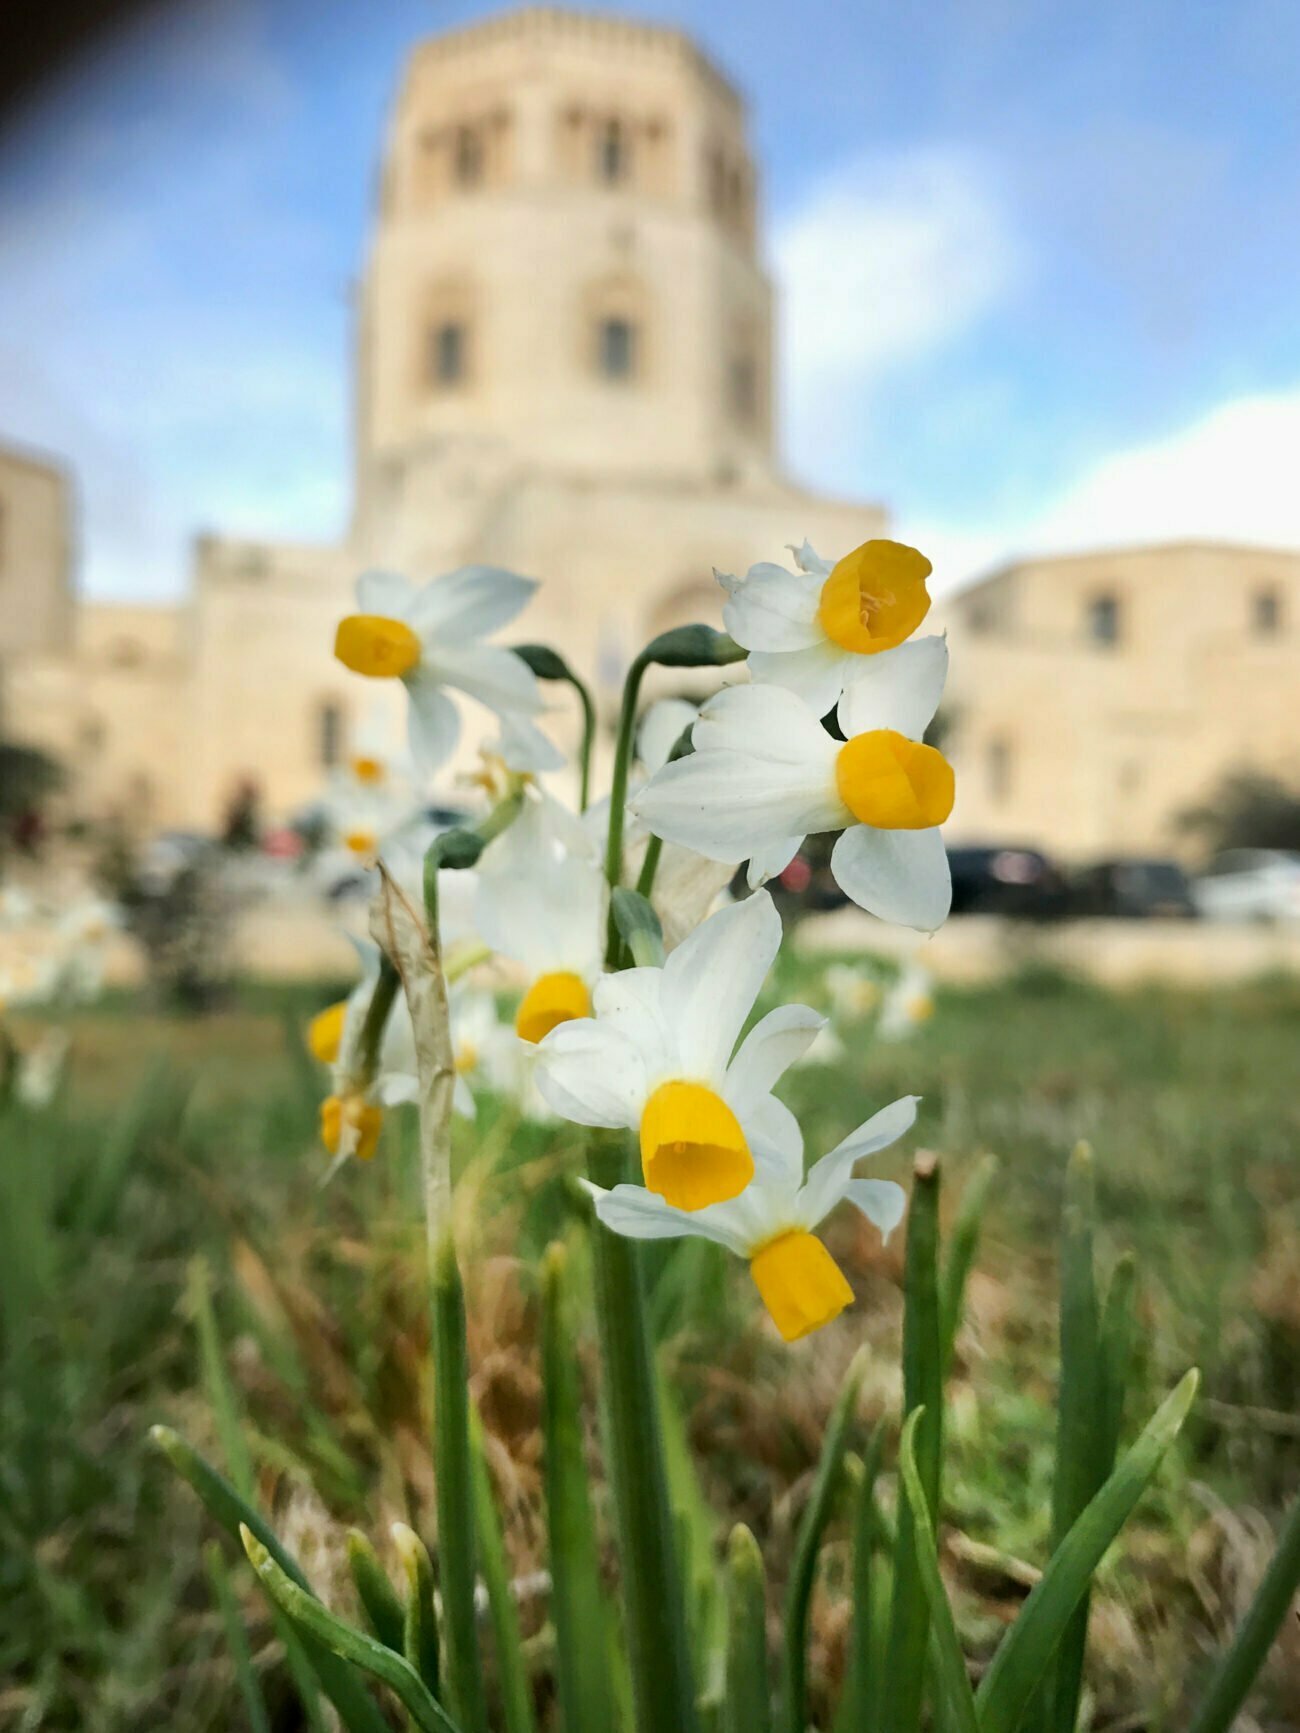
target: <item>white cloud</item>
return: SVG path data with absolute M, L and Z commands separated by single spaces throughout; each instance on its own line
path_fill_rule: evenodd
M 1300 389 L 1231 399 L 1165 438 L 1114 453 L 1093 466 L 1041 510 L 1016 523 L 961 526 L 919 521 L 898 524 L 894 532 L 924 547 L 934 561 L 941 588 L 952 588 L 1003 560 L 1026 554 L 1049 554 L 1172 540 L 1199 539 L 1300 547 L 1300 488 L 1297 484 L 1297 462 L 1300 451 Z
M 990 168 L 979 156 L 957 147 L 935 145 L 903 152 L 869 152 L 817 179 L 804 202 L 776 223 L 772 253 L 780 297 L 782 382 L 789 448 L 796 467 L 835 480 L 836 452 L 846 451 L 840 477 L 850 475 L 875 381 L 891 370 L 927 360 L 958 339 L 1003 299 L 1020 277 L 1025 256 L 1002 207 Z

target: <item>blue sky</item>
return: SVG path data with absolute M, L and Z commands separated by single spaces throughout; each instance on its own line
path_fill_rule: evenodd
M 766 246 L 783 295 L 782 431 L 795 471 L 838 491 L 884 500 L 950 584 L 1013 551 L 1196 533 L 1300 543 L 1300 6 L 1293 0 L 872 0 L 732 5 L 668 0 L 650 14 L 693 30 L 749 95 L 766 192 Z M 496 9 L 413 0 L 212 0 L 139 27 L 69 70 L 7 134 L 0 150 L 0 434 L 66 454 L 82 484 L 83 580 L 93 594 L 150 598 L 184 589 L 190 536 L 205 527 L 299 537 L 336 535 L 347 512 L 349 291 L 362 259 L 384 117 L 405 53 L 420 36 Z

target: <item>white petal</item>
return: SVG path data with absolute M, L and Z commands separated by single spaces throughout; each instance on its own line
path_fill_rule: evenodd
M 692 726 L 699 716 L 699 706 L 686 699 L 663 699 L 650 707 L 640 724 L 637 736 L 637 755 L 647 771 L 653 773 L 666 763 L 673 748 L 684 731 Z
M 813 1166 L 798 1198 L 802 1218 L 811 1227 L 821 1221 L 844 1195 L 856 1163 L 890 1146 L 910 1129 L 915 1120 L 919 1097 L 907 1096 L 893 1102 L 851 1133 L 832 1151 Z
M 748 1190 L 759 1184 L 779 1190 L 788 1205 L 792 1205 L 803 1175 L 803 1137 L 796 1115 L 782 1102 L 770 1093 L 736 1111 L 756 1165 L 756 1177 Z
M 825 640 L 817 644 L 794 652 L 753 652 L 748 659 L 748 668 L 754 682 L 776 684 L 797 694 L 818 718 L 830 712 L 839 700 L 851 675 L 854 664 L 863 659 L 846 654 L 839 646 Z
M 446 645 L 436 642 L 426 650 L 425 664 L 445 684 L 455 687 L 494 710 L 528 714 L 537 712 L 543 707 L 536 678 L 525 662 L 511 651 L 500 646 L 476 643 Z
M 727 1098 L 736 1110 L 739 1102 L 750 1102 L 768 1094 L 784 1072 L 807 1051 L 827 1021 L 823 1016 L 808 1006 L 793 1004 L 779 1007 L 770 1012 L 748 1033 L 727 1070 Z
M 586 1188 L 594 1200 L 596 1213 L 605 1226 L 626 1237 L 641 1239 L 659 1239 L 695 1236 L 711 1240 L 740 1255 L 744 1255 L 745 1241 L 724 1218 L 719 1219 L 717 1212 L 727 1210 L 728 1205 L 714 1205 L 696 1212 L 686 1212 L 673 1208 L 656 1195 L 641 1187 L 624 1184 L 607 1191 L 587 1183 Z
M 770 845 L 752 852 L 748 861 L 747 880 L 750 890 L 757 888 L 783 872 L 798 852 L 804 838 L 800 835 L 780 839 Z
M 883 1242 L 887 1242 L 894 1229 L 901 1223 L 907 1209 L 907 1195 L 903 1188 L 894 1182 L 870 1179 L 851 1180 L 844 1192 L 845 1199 L 857 1206 L 881 1232 Z
M 381 1077 L 374 1087 L 374 1096 L 381 1105 L 388 1107 L 411 1103 L 418 1099 L 419 1087 L 417 1079 L 413 1076 L 394 1074 Z
M 797 695 L 780 686 L 741 684 L 722 689 L 707 702 L 691 734 L 696 752 L 725 749 L 755 755 L 779 764 L 820 763 L 833 756 L 836 745 L 821 726 L 820 719 Z
M 432 676 L 422 671 L 418 671 L 405 681 L 409 700 L 408 735 L 411 752 L 420 768 L 429 774 L 438 770 L 454 752 L 460 733 L 460 717 L 455 705 Z
M 359 612 L 406 621 L 416 592 L 409 579 L 400 574 L 372 569 L 360 575 L 356 580 L 355 591 Z
M 486 635 L 515 619 L 527 604 L 537 587 L 537 582 L 507 571 L 483 565 L 470 565 L 431 581 L 413 596 L 408 617 L 421 636 L 433 638 L 435 651 L 442 644 L 462 645 Z
M 500 730 L 495 749 L 509 770 L 522 772 L 538 772 L 562 768 L 565 762 L 564 755 L 544 733 L 525 716 L 513 712 L 500 714 Z
M 540 1093 L 556 1113 L 577 1123 L 608 1128 L 637 1128 L 647 1092 L 643 1059 L 623 1036 L 592 1019 L 579 1019 L 558 1025 L 539 1045 L 535 1078 Z
M 751 650 L 774 651 L 802 649 L 822 640 L 825 635 L 816 617 L 821 581 L 803 573 L 792 573 L 775 564 L 763 563 L 751 567 L 744 579 L 716 573 L 729 598 L 722 609 L 725 627 L 736 642 Z
M 476 1118 L 476 1103 L 472 1092 L 464 1076 L 456 1075 L 453 1093 L 453 1110 L 464 1117 L 472 1119 Z
M 838 720 L 846 738 L 875 729 L 892 729 L 919 741 L 937 709 L 943 692 L 949 661 L 945 637 L 933 635 L 909 641 L 891 650 L 852 659 L 853 668 L 838 710 Z
M 663 970 L 657 967 L 639 967 L 604 975 L 597 981 L 593 994 L 594 1011 L 599 1019 L 624 1035 L 643 1057 L 648 1077 L 661 1075 L 671 1067 L 675 1048 L 665 1024 L 662 1004 Z
M 802 572 L 816 574 L 822 578 L 828 576 L 833 569 L 835 562 L 827 560 L 818 555 L 806 538 L 798 548 L 790 546 L 797 568 Z
M 662 1001 L 664 1020 L 687 1075 L 721 1081 L 739 1035 L 780 946 L 782 923 L 769 894 L 761 891 L 709 917 L 668 958 L 663 971 Z
M 485 943 L 498 953 L 522 964 L 532 976 L 557 971 L 570 971 L 588 980 L 596 974 L 601 957 L 607 888 L 602 874 L 591 861 L 537 856 L 516 871 L 517 855 L 510 853 L 496 858 L 480 875 L 476 925 Z
M 840 828 L 847 816 L 834 785 L 834 744 L 828 739 L 824 765 L 779 764 L 731 751 L 699 752 L 663 767 L 629 804 L 653 833 L 714 860 L 736 863 L 758 853 L 765 864 L 810 832 Z
M 838 884 L 853 901 L 882 920 L 928 932 L 934 932 L 946 918 L 951 905 L 951 877 L 940 829 L 879 831 L 864 825 L 853 825 L 842 833 L 832 852 L 831 870 Z

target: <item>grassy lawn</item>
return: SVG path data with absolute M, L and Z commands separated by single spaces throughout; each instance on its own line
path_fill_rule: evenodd
M 426 1336 L 410 1127 L 391 1123 L 377 1162 L 344 1170 L 324 1191 L 313 1119 L 322 1085 L 295 1032 L 325 994 L 259 990 L 218 1016 L 182 1023 L 112 1001 L 79 1018 L 65 1099 L 43 1115 L 12 1111 L 0 1125 L 0 1596 L 0 1728 L 242 1727 L 231 1665 L 202 1569 L 203 1521 L 141 1445 L 149 1423 L 164 1418 L 219 1457 L 199 1343 L 207 1288 L 266 1504 L 328 1597 L 347 1601 L 341 1539 L 354 1521 L 382 1542 L 394 1517 L 431 1529 Z M 1210 1653 L 1232 1624 L 1300 1474 L 1300 1102 L 1295 1089 L 1300 986 L 1273 982 L 1208 996 L 1153 991 L 1117 996 L 1039 973 L 992 988 L 942 993 L 934 1017 L 904 1042 L 873 1044 L 868 1024 L 840 1026 L 841 1058 L 795 1072 L 783 1092 L 803 1120 L 810 1159 L 896 1094 L 925 1097 L 915 1144 L 941 1152 L 948 1213 L 983 1155 L 999 1159 L 952 1381 L 945 1496 L 954 1532 L 944 1553 L 971 1655 L 986 1655 L 1045 1554 L 1053 1429 L 1055 1248 L 1064 1160 L 1081 1137 L 1095 1148 L 1103 1219 L 1102 1262 L 1137 1255 L 1143 1328 L 1130 1428 L 1188 1364 L 1204 1368 L 1206 1400 L 1104 1573 L 1094 1616 L 1093 1726 L 1178 1730 Z M 778 1593 L 827 1410 L 846 1362 L 864 1339 L 875 1347 L 864 1400 L 870 1417 L 897 1413 L 900 1255 L 845 1216 L 829 1232 L 860 1303 L 810 1343 L 788 1351 L 762 1325 L 744 1267 L 700 1241 L 654 1250 L 654 1309 L 675 1396 L 719 1535 L 741 1517 L 759 1534 Z M 569 1178 L 579 1159 L 572 1129 L 521 1124 L 503 1104 L 483 1103 L 477 1128 L 460 1125 L 458 1207 L 465 1247 L 474 1384 L 517 1571 L 542 1567 L 535 1263 L 550 1238 L 568 1237 L 581 1268 L 584 1230 Z M 825 1726 L 843 1661 L 845 1606 L 834 1546 L 818 1593 L 815 1692 Z M 1300 1729 L 1300 1648 L 1289 1631 L 1259 1699 L 1260 1726 Z M 261 1603 L 237 1577 L 278 1728 L 301 1726 Z M 793 965 L 782 994 L 825 1004 L 822 961 Z M 543 1608 L 523 1605 L 545 1677 Z M 910 1149 L 881 1161 L 880 1174 L 905 1180 Z

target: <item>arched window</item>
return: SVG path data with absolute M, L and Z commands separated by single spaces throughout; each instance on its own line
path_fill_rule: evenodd
M 482 139 L 477 127 L 463 125 L 456 128 L 453 152 L 453 172 L 457 184 L 465 188 L 477 186 L 483 178 L 484 155 Z
M 602 123 L 597 136 L 597 177 L 607 184 L 619 184 L 628 178 L 630 169 L 630 153 L 626 131 L 622 122 L 614 117 Z
M 467 343 L 464 323 L 452 320 L 436 324 L 431 333 L 429 362 L 431 378 L 436 385 L 445 388 L 459 384 L 465 376 Z
M 758 419 L 759 398 L 757 365 L 752 351 L 746 348 L 733 355 L 728 371 L 728 392 L 730 412 L 734 420 L 743 427 L 753 427 Z
M 1281 596 L 1276 586 L 1266 585 L 1256 589 L 1252 597 L 1251 614 L 1254 634 L 1259 637 L 1269 638 L 1277 636 L 1281 630 L 1282 616 Z
M 577 309 L 581 317 L 579 358 L 583 372 L 612 385 L 642 384 L 650 379 L 653 361 L 652 346 L 653 331 L 648 293 L 642 281 L 631 272 L 617 272 L 587 285 Z
M 322 769 L 332 769 L 338 766 L 344 756 L 344 726 L 345 720 L 343 706 L 337 699 L 326 699 L 320 703 L 317 712 L 317 758 Z
M 637 330 L 631 320 L 621 317 L 611 317 L 601 320 L 598 329 L 598 365 L 600 373 L 607 379 L 620 381 L 631 379 L 636 371 Z
M 1087 602 L 1086 620 L 1088 636 L 1098 646 L 1109 648 L 1118 644 L 1121 634 L 1121 611 L 1119 598 L 1112 592 L 1102 592 L 1093 595 Z
M 453 395 L 472 390 L 480 361 L 476 312 L 479 297 L 473 280 L 464 278 L 452 278 L 431 284 L 419 303 L 417 335 L 418 388 L 421 394 Z

